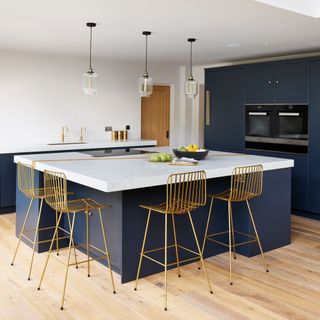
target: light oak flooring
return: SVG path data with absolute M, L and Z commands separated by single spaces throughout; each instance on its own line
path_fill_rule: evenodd
M 154 320 L 167 319 L 195 319 L 199 320 L 252 319 L 256 320 L 271 319 L 311 319 L 320 319 L 320 221 L 316 221 L 294 216 L 292 218 L 292 245 L 267 253 L 266 257 L 270 266 L 270 274 L 266 273 L 262 266 L 260 257 L 248 258 L 240 256 L 234 263 L 234 285 L 230 286 L 228 280 L 228 254 L 223 254 L 206 260 L 208 271 L 214 286 L 214 295 L 209 294 L 203 272 L 198 270 L 196 264 L 191 264 L 182 268 L 182 277 L 178 279 L 176 269 L 168 272 L 168 312 L 163 311 L 163 274 L 158 274 L 142 279 L 137 292 L 133 291 L 133 282 L 121 285 L 116 275 L 117 294 L 113 296 L 108 271 L 96 261 L 92 265 L 92 278 L 87 278 L 85 266 L 70 270 L 64 311 L 60 311 L 60 299 L 63 282 L 64 266 L 56 257 L 52 256 L 41 291 L 36 290 L 40 272 L 43 266 L 45 254 L 36 255 L 33 275 L 31 281 L 27 281 L 27 272 L 31 249 L 22 243 L 15 266 L 10 266 L 10 261 L 16 242 L 14 232 L 15 214 L 5 214 L 0 216 L 0 319 L 34 320 L 41 319 L 105 319 L 150 319 Z

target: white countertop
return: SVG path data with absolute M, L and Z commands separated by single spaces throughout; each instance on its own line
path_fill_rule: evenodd
M 8 146 L 0 146 L 0 154 L 6 154 L 27 153 L 38 152 L 61 151 L 78 150 L 85 149 L 116 148 L 138 146 L 158 145 L 156 140 L 146 140 L 136 139 L 138 140 L 118 141 L 90 141 L 83 143 L 77 143 L 67 142 L 63 144 L 59 144 L 59 142 L 55 142 L 58 143 L 53 145 L 45 144 L 22 145 L 18 146 L 16 145 Z
M 230 176 L 234 167 L 238 166 L 262 164 L 265 171 L 294 167 L 294 161 L 292 160 L 278 158 L 239 154 L 214 151 L 211 150 L 207 158 L 199 162 L 198 166 L 172 166 L 165 163 L 152 163 L 147 161 L 148 155 L 135 155 L 118 157 L 100 158 L 95 158 L 80 152 L 22 155 L 13 157 L 16 163 L 19 161 L 26 164 L 34 164 L 35 168 L 40 171 L 46 170 L 60 171 L 65 173 L 68 180 L 99 190 L 106 192 L 112 192 L 167 184 L 167 177 L 171 174 L 192 171 L 205 170 L 208 178 L 214 178 Z M 161 148 L 147 148 L 151 150 L 165 152 L 170 148 Z

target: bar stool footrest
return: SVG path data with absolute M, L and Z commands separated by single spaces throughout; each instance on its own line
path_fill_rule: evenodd
M 177 261 L 169 263 L 167 263 L 167 267 L 172 266 L 180 264 L 186 262 L 199 259 L 201 255 L 198 253 L 197 252 L 185 247 L 178 244 L 177 247 L 188 252 L 196 256 L 194 257 L 193 257 Z M 162 251 L 166 248 L 164 247 L 160 247 L 158 248 L 157 248 L 145 251 L 142 253 L 140 253 L 140 255 L 164 267 L 165 267 L 165 264 L 162 262 L 146 254 L 155 252 Z M 167 246 L 167 249 L 175 248 L 175 244 Z
M 230 231 L 226 231 L 210 234 L 209 233 L 206 237 L 206 240 L 208 240 L 212 242 L 214 242 L 227 247 L 235 247 L 251 243 L 258 242 L 258 240 L 255 236 L 242 232 L 234 230 L 235 235 L 236 234 L 239 234 L 243 236 L 245 236 L 252 239 L 253 240 L 244 241 L 230 245 L 221 241 L 215 239 L 213 238 L 224 234 L 228 234 L 229 232 Z

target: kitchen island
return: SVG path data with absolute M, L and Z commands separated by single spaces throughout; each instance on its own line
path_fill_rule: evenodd
M 132 281 L 135 277 L 147 215 L 145 210 L 139 207 L 139 204 L 156 204 L 165 201 L 165 185 L 170 174 L 199 170 L 206 170 L 208 193 L 222 192 L 230 186 L 230 176 L 234 167 L 248 165 L 262 164 L 264 169 L 264 185 L 263 194 L 251 202 L 253 212 L 263 247 L 266 252 L 290 244 L 291 189 L 291 169 L 294 164 L 292 160 L 222 152 L 210 151 L 209 156 L 194 167 L 171 166 L 166 163 L 151 163 L 147 161 L 148 155 L 144 154 L 109 157 L 96 157 L 86 153 L 78 152 L 51 154 L 39 154 L 15 156 L 15 161 L 33 165 L 36 170 L 35 188 L 42 185 L 42 173 L 44 169 L 65 172 L 68 182 L 68 191 L 75 192 L 77 197 L 92 197 L 103 203 L 111 204 L 112 208 L 106 210 L 104 214 L 113 269 L 120 274 L 122 282 Z M 146 244 L 146 248 L 163 246 L 164 241 L 163 236 L 164 223 L 163 214 L 155 215 L 150 220 L 149 239 Z M 187 247 L 194 247 L 192 232 L 187 223 L 187 216 L 177 216 L 176 223 L 178 242 Z M 235 229 L 247 233 L 251 232 L 250 219 L 243 204 L 239 203 L 233 207 Z M 213 232 L 223 231 L 227 229 L 226 203 L 217 203 L 214 210 L 215 218 L 209 230 Z M 193 215 L 196 228 L 200 240 L 202 242 L 208 210 L 208 205 L 198 209 Z M 17 217 L 16 233 L 20 230 L 28 202 L 21 193 L 17 192 Z M 98 247 L 102 245 L 102 239 L 98 238 L 95 229 L 99 227 L 99 216 L 94 214 L 90 218 L 91 242 Z M 145 261 L 140 276 L 144 276 L 163 271 L 160 266 L 150 261 Z M 55 217 L 51 209 L 45 206 L 40 227 L 53 225 Z M 249 257 L 260 253 L 256 244 L 246 244 L 236 251 Z M 83 222 L 79 217 L 75 230 L 74 238 L 77 243 L 84 243 Z M 212 256 L 226 251 L 225 247 L 213 244 L 206 247 L 205 257 Z M 35 223 L 37 212 L 36 207 L 31 214 L 30 226 Z M 175 259 L 175 252 L 168 250 L 168 261 Z M 39 252 L 47 250 L 47 246 L 43 244 L 37 248 Z M 167 151 L 163 148 L 148 148 L 148 151 Z M 187 254 L 180 252 L 181 259 L 188 258 Z M 39 234 L 39 240 L 51 235 Z

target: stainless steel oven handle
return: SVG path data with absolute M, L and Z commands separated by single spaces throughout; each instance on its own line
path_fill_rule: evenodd
M 299 117 L 300 115 L 300 113 L 283 112 L 279 112 L 279 114 L 278 112 L 279 116 L 284 116 Z
M 249 112 L 248 114 L 251 116 L 266 116 L 269 114 L 266 112 Z
M 211 107 L 210 94 L 210 90 L 206 90 L 206 101 L 205 105 L 206 109 L 205 112 L 205 121 L 207 126 L 210 126 L 211 118 Z

